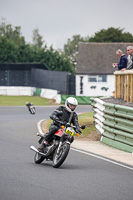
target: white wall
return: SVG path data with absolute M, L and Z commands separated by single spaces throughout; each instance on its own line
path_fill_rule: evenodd
M 112 96 L 113 94 L 114 89 L 115 91 L 115 75 L 107 75 L 107 82 L 88 82 L 88 75 L 76 75 L 76 95 L 79 96 Z M 80 94 L 80 76 L 83 76 L 82 83 L 83 81 L 83 94 Z M 103 87 L 108 88 L 107 91 L 100 89 Z M 90 88 L 93 86 L 97 86 L 96 87 L 95 89 Z
M 53 99 L 54 99 L 57 101 L 55 102 L 60 104 L 61 102 L 61 95 L 59 95 L 57 90 L 47 89 L 43 89 L 45 88 L 41 89 L 41 93 L 40 96 L 44 98 Z
M 33 96 L 35 91 L 36 91 L 36 88 L 34 87 L 21 87 L 17 86 L 19 87 L 15 86 L 0 86 L 0 95 L 15 96 Z M 61 102 L 61 95 L 58 94 L 57 90 L 45 89 L 41 89 L 41 93 L 40 96 L 44 98 L 53 99 L 55 99 L 57 104 L 60 104 Z
M 15 96 L 33 96 L 34 92 L 35 92 L 36 88 L 32 87 L 26 87 L 12 86 L 0 86 L 0 95 Z

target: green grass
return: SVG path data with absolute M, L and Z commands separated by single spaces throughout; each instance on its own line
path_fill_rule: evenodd
M 93 112 L 89 112 L 91 113 L 86 113 L 78 115 L 78 119 L 80 127 L 82 125 L 86 125 L 86 127 L 83 131 L 82 129 L 82 136 L 80 137 L 84 138 L 89 136 L 88 135 L 94 132 L 95 130 L 96 132 L 96 129 L 94 125 L 94 123 Z M 47 121 L 47 132 L 52 122 L 52 120 L 50 119 L 48 120 Z
M 35 105 L 50 105 L 55 103 L 51 100 L 39 97 L 40 96 L 0 96 L 0 106 L 18 106 L 25 105 L 25 102 L 29 102 L 34 104 Z
M 94 125 L 94 123 L 93 112 L 89 112 L 91 113 L 86 113 L 78 115 L 78 119 L 80 126 L 84 124 L 86 125 L 86 129 L 82 130 L 82 132 L 83 136 L 87 136 L 91 133 L 95 131 L 96 129 Z

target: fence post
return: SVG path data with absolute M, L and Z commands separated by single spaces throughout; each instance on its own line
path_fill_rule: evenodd
M 130 102 L 133 102 L 133 75 L 131 75 L 131 91 L 130 98 Z
M 133 70 L 127 70 L 123 72 L 119 71 L 114 72 L 115 78 L 115 98 L 121 98 L 128 102 L 133 102 Z

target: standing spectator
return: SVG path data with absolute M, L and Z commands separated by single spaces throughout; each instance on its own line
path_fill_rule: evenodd
M 128 62 L 127 65 L 127 70 L 133 69 L 133 46 L 128 46 L 127 49 Z
M 128 61 L 127 57 L 124 53 L 123 55 L 123 51 L 119 49 L 116 51 L 116 54 L 120 59 L 119 63 L 112 63 L 112 66 L 116 68 L 118 67 L 119 68 L 117 69 L 122 71 L 126 70 Z

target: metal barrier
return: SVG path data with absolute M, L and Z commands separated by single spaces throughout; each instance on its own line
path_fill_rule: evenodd
M 61 93 L 59 94 L 75 95 L 75 75 L 70 74 L 69 72 L 59 71 L 52 71 L 48 70 L 45 64 L 0 64 L 0 86 L 14 86 L 18 87 L 20 86 L 29 87 L 44 88 L 48 89 L 57 90 Z
M 119 71 L 114 72 L 115 76 L 115 98 L 121 98 L 128 102 L 133 102 L 133 70 L 127 70 L 123 72 Z
M 94 112 L 95 124 L 96 127 L 100 132 L 102 134 L 101 139 L 102 142 L 107 144 L 118 149 L 123 150 L 128 152 L 133 153 L 133 108 L 131 107 L 118 105 L 116 104 L 106 103 L 102 100 L 98 98 L 91 98 L 92 104 L 91 104 L 93 108 Z

